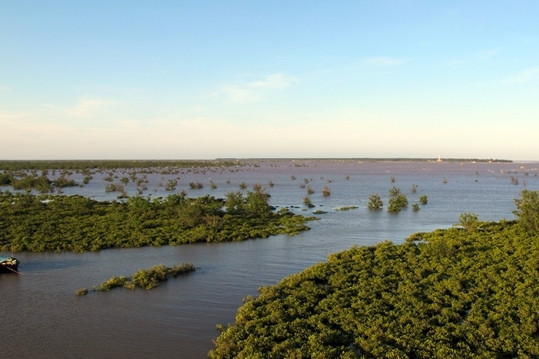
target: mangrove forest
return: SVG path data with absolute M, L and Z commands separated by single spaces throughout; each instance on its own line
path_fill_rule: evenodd
M 269 196 L 263 187 L 254 185 L 254 190 L 244 194 L 240 192 L 231 192 L 224 198 L 216 198 L 210 195 L 194 198 L 188 197 L 185 193 L 173 194 L 163 198 L 147 198 L 136 196 L 120 201 L 98 201 L 78 195 L 69 196 L 59 195 L 0 192 L 0 251 L 24 251 L 41 252 L 46 251 L 71 251 L 75 252 L 94 251 L 109 248 L 121 248 L 150 246 L 173 245 L 188 243 L 235 241 L 258 238 L 264 238 L 279 234 L 294 234 L 309 229 L 306 223 L 310 218 L 294 214 L 285 208 L 277 210 L 268 204 Z
M 272 286 L 261 288 L 258 297 L 247 297 L 238 311 L 233 324 L 218 326 L 220 332 L 209 358 L 498 358 L 538 358 L 539 351 L 539 192 L 524 190 L 521 198 L 516 200 L 516 221 L 482 222 L 472 215 L 462 216 L 460 225 L 427 233 L 416 233 L 399 245 L 386 241 L 373 246 L 357 246 L 329 256 L 327 262 L 319 263 Z

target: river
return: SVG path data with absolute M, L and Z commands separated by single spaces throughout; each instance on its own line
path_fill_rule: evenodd
M 0 275 L 2 342 L 1 357 L 36 358 L 149 358 L 205 358 L 218 334 L 215 325 L 232 323 L 237 309 L 247 295 L 256 295 L 258 287 L 275 284 L 284 277 L 326 260 L 328 255 L 358 245 L 372 245 L 384 240 L 400 243 L 411 233 L 449 227 L 458 222 L 459 214 L 469 212 L 477 214 L 480 220 L 513 219 L 514 201 L 523 189 L 539 190 L 539 163 L 494 163 L 402 161 L 388 162 L 345 160 L 260 161 L 253 165 L 213 170 L 196 170 L 171 173 L 150 172 L 143 196 L 162 196 L 182 190 L 193 196 L 208 194 L 220 197 L 231 191 L 239 191 L 242 182 L 250 189 L 253 184 L 262 184 L 271 196 L 270 203 L 277 207 L 286 207 L 309 216 L 316 209 L 327 213 L 316 215 L 320 220 L 309 222 L 311 230 L 295 236 L 281 236 L 239 242 L 106 250 L 94 253 L 14 253 L 21 262 L 21 275 Z M 174 265 L 183 262 L 193 263 L 197 268 L 196 272 L 169 281 L 152 290 L 115 289 L 109 292 L 91 292 L 85 296 L 75 296 L 75 290 L 85 287 L 90 288 L 114 276 L 132 274 L 137 270 L 159 264 Z M 369 211 L 366 206 L 369 195 L 379 193 L 387 207 L 388 189 L 398 187 L 413 204 L 422 195 L 427 195 L 428 203 L 415 212 L 411 207 L 397 214 Z M 80 194 L 101 200 L 112 199 L 119 194 L 105 191 L 107 173 L 93 173 L 93 179 L 85 186 L 64 189 L 64 194 Z M 307 210 L 302 203 L 310 187 L 314 193 L 309 196 L 315 207 Z M 179 182 L 174 191 L 166 191 L 165 186 L 171 178 Z M 124 190 L 130 195 L 136 195 L 136 185 L 127 183 Z M 203 182 L 204 189 L 190 189 L 189 182 Z M 128 175 L 128 171 L 117 170 L 114 182 Z M 331 196 L 322 196 L 322 188 L 330 188 Z M 73 178 L 80 182 L 83 174 L 73 173 Z

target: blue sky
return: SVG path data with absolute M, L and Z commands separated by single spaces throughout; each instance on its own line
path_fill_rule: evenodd
M 452 157 L 539 160 L 539 1 L 233 1 L 46 1 L 4 0 L 0 2 L 0 159 L 119 159 L 132 158 L 189 159 L 229 157 Z

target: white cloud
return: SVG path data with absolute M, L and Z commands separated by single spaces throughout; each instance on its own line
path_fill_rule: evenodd
M 291 86 L 296 80 L 296 78 L 279 73 L 271 74 L 260 80 L 252 81 L 225 86 L 222 91 L 230 101 L 238 103 L 244 103 L 258 100 L 269 93 L 281 89 L 285 89 Z
M 229 100 L 236 103 L 240 103 L 251 102 L 260 98 L 260 94 L 253 90 L 249 88 L 238 86 L 229 86 L 223 89 L 223 91 Z
M 66 105 L 49 104 L 45 104 L 41 110 L 41 115 L 43 115 L 47 112 L 59 119 L 86 119 L 91 118 L 106 111 L 113 103 L 111 100 L 95 97 L 84 96 L 77 99 L 75 103 Z
M 535 66 L 537 67 L 532 67 L 522 71 L 513 76 L 509 77 L 510 78 L 505 79 L 504 83 L 507 84 L 513 85 L 514 84 L 520 84 L 529 82 L 539 80 L 539 66 Z
M 277 74 L 272 74 L 267 76 L 264 80 L 260 81 L 251 82 L 247 84 L 247 88 L 268 89 L 274 89 L 285 88 L 289 87 L 292 83 L 296 81 L 296 78 L 292 77 L 287 77 L 279 73 L 275 73 Z

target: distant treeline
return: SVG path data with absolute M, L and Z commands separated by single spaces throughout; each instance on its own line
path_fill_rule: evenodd
M 73 170 L 78 169 L 107 169 L 124 168 L 128 169 L 135 168 L 151 168 L 174 167 L 184 168 L 195 167 L 224 167 L 238 165 L 238 161 L 200 160 L 5 160 L 0 162 L 0 170 L 6 171 L 31 170 L 64 169 L 69 169 Z
M 221 160 L 232 161 L 240 160 L 245 162 L 266 161 L 276 161 L 274 162 L 283 161 L 352 161 L 375 162 L 389 162 L 393 161 L 400 162 L 398 161 L 407 162 L 435 162 L 439 161 L 446 162 L 499 162 L 512 163 L 512 160 L 502 159 L 490 159 L 468 158 L 392 158 L 368 158 L 359 157 L 355 158 L 254 158 L 232 159 L 229 158 Z
M 350 161 L 395 161 L 412 162 L 425 161 L 429 162 L 438 161 L 438 158 L 274 158 L 247 158 L 243 159 L 223 158 L 224 159 L 206 160 L 0 160 L 0 170 L 6 171 L 60 169 L 80 170 L 91 169 L 108 169 L 123 168 L 127 169 L 138 168 L 152 168 L 175 167 L 183 168 L 196 167 L 222 167 L 235 166 L 252 162 L 275 161 L 333 161 L 337 160 Z M 442 162 L 514 162 L 510 160 L 500 159 L 456 158 L 442 158 Z

